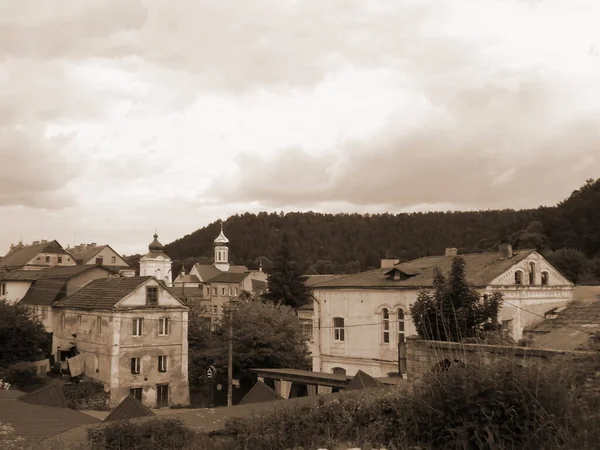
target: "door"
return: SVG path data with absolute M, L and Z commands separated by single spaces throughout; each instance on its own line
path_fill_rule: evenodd
M 142 402 L 142 388 L 131 388 L 130 391 L 131 395 L 139 401 Z
M 158 385 L 157 386 L 157 408 L 168 407 L 169 405 L 169 385 L 167 384 L 160 384 Z

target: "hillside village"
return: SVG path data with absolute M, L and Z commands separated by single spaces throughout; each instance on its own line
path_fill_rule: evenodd
M 304 275 L 302 279 L 310 293 L 310 300 L 294 311 L 311 358 L 307 367 L 251 367 L 251 380 L 228 380 L 211 383 L 210 371 L 218 370 L 209 364 L 200 368 L 211 401 L 198 410 L 190 395 L 190 355 L 188 339 L 195 326 L 209 333 L 217 332 L 233 302 L 251 301 L 269 292 L 268 275 L 263 270 L 229 263 L 229 241 L 222 226 L 213 246 L 213 264 L 194 264 L 189 273 L 183 270 L 172 280 L 172 261 L 155 233 L 146 253 L 139 260 L 139 274 L 110 245 L 84 244 L 65 249 L 56 240 L 14 245 L 0 261 L 0 302 L 24 307 L 51 337 L 50 352 L 34 361 L 19 361 L 7 369 L 33 370 L 41 389 L 23 394 L 12 388 L 0 391 L 0 422 L 9 424 L 16 439 L 34 443 L 57 434 L 64 437 L 102 419 L 105 423 L 145 417 L 179 417 L 189 426 L 214 428 L 220 421 L 274 408 L 312 404 L 315 399 L 335 400 L 336 396 L 378 388 L 404 389 L 423 377 L 437 362 L 455 359 L 457 349 L 439 344 L 434 356 L 417 336 L 419 332 L 411 318 L 411 309 L 423 291 L 435 291 L 437 270 L 449 275 L 457 257 L 465 263 L 465 280 L 483 300 L 500 294 L 503 301 L 497 317 L 500 333 L 517 348 L 545 347 L 537 353 L 521 353 L 526 359 L 545 360 L 564 350 L 581 350 L 600 324 L 592 319 L 577 348 L 562 340 L 547 337 L 569 328 L 569 323 L 551 327 L 583 305 L 592 305 L 600 290 L 578 288 L 536 250 L 514 250 L 510 244 L 501 244 L 497 251 L 461 255 L 456 248 L 448 248 L 443 255 L 429 256 L 405 262 L 388 258 L 381 259 L 380 268 L 352 274 Z M 103 394 L 95 405 L 57 413 L 62 419 L 40 431 L 43 409 L 68 409 L 65 393 L 73 383 L 95 383 Z M 217 416 L 207 418 L 204 408 L 216 405 Z M 227 406 L 218 406 L 221 394 L 230 395 Z M 481 350 L 460 348 L 462 354 Z

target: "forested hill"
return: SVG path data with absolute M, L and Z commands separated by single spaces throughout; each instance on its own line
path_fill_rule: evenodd
M 443 254 L 445 247 L 457 247 L 460 253 L 493 250 L 500 241 L 509 241 L 516 247 L 534 246 L 541 249 L 577 248 L 589 257 L 600 256 L 600 180 L 590 180 L 567 199 L 555 206 L 526 210 L 493 210 L 473 212 L 444 212 L 393 214 L 324 214 L 311 212 L 242 214 L 229 217 L 224 223 L 225 232 L 230 241 L 230 260 L 255 268 L 259 257 L 267 257 L 266 264 L 273 260 L 284 234 L 289 236 L 297 262 L 312 273 L 353 272 L 379 266 L 381 258 L 388 256 L 405 260 L 428 255 Z M 211 258 L 213 242 L 221 227 L 215 222 L 167 245 L 164 250 L 175 260 L 187 263 Z

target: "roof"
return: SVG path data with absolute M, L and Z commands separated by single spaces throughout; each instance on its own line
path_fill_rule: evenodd
M 196 275 L 188 275 L 190 274 L 183 275 L 179 274 L 175 280 L 175 282 L 182 283 L 200 283 L 200 281 Z
M 0 268 L 0 279 L 6 281 L 32 281 L 40 279 L 67 279 L 85 272 L 91 270 L 99 268 L 103 269 L 109 273 L 113 273 L 116 271 L 111 268 L 105 266 L 85 265 L 74 265 L 72 266 L 55 266 L 46 268 L 42 268 L 34 270 Z
M 280 400 L 284 398 L 270 387 L 261 381 L 257 381 L 254 385 L 250 390 L 243 398 L 239 403 L 240 405 Z
M 12 249 L 4 256 L 0 262 L 1 265 L 5 267 L 17 267 L 26 265 L 31 260 L 40 253 L 44 253 L 67 254 L 63 247 L 55 240 L 44 242 L 34 245 L 25 245 L 17 246 Z
M 312 285 L 326 281 L 328 281 L 341 277 L 345 276 L 344 275 L 336 274 L 320 274 L 316 275 L 305 275 L 304 283 L 308 286 L 312 286 Z
M 84 247 L 78 246 L 71 248 L 67 248 L 67 250 L 75 259 L 79 263 L 84 263 L 92 259 L 96 255 L 109 245 L 104 245 L 96 246 L 88 245 Z
M 19 305 L 39 305 L 48 306 L 65 297 L 67 288 L 67 278 L 63 279 L 41 279 L 34 281 L 23 298 L 19 301 Z
M 61 384 L 53 384 L 51 385 L 30 393 L 24 395 L 18 398 L 19 401 L 34 405 L 47 406 L 61 408 L 68 408 L 67 402 Z
M 215 244 L 225 244 L 229 243 L 229 242 L 228 238 L 224 235 L 223 229 L 223 225 L 221 223 L 221 229 L 220 233 L 214 241 Z
M 68 408 L 60 408 L 29 403 L 15 398 L 11 395 L 4 395 L 0 392 L 0 420 L 3 432 L 0 436 L 0 443 L 6 443 L 10 441 L 17 441 L 19 445 L 24 446 L 72 429 L 82 425 L 99 423 L 98 419 Z M 12 391 L 3 391 L 9 393 Z
M 390 268 L 377 269 L 361 273 L 337 277 L 333 279 L 314 283 L 310 288 L 315 289 L 338 288 L 411 288 L 432 287 L 436 267 L 446 274 L 450 271 L 455 256 L 429 256 L 398 264 Z M 534 250 L 516 251 L 511 258 L 504 258 L 498 252 L 457 255 L 465 260 L 465 274 L 468 283 L 473 286 L 486 286 L 495 278 L 508 270 L 514 265 L 529 256 Z M 407 275 L 406 279 L 396 280 L 390 279 L 386 274 L 395 270 L 399 271 Z
M 226 272 L 233 273 L 244 273 L 248 272 L 248 268 L 244 265 L 230 265 L 229 270 Z
M 209 282 L 212 283 L 239 283 L 243 281 L 250 274 L 246 272 L 242 273 L 221 272 L 221 273 L 212 278 Z
M 202 287 L 186 287 L 182 288 L 181 286 L 175 286 L 171 287 L 166 288 L 168 292 L 180 299 L 184 299 L 188 297 L 200 297 L 204 298 L 204 292 Z
M 126 420 L 143 417 L 156 416 L 151 410 L 130 394 L 128 394 L 118 406 L 114 408 L 104 420 L 104 422 Z
M 257 292 L 266 291 L 267 287 L 267 282 L 260 280 L 253 279 L 251 280 L 252 288 L 253 292 Z
M 194 267 L 202 279 L 202 281 L 208 281 L 212 278 L 223 272 L 211 264 L 195 264 Z
M 71 295 L 53 305 L 56 307 L 63 308 L 98 309 L 111 309 L 122 299 L 133 292 L 153 277 L 149 276 L 139 276 L 135 277 L 111 278 L 95 279 Z
M 383 386 L 381 383 L 371 376 L 359 369 L 358 371 L 345 389 L 348 391 L 354 390 L 358 390 L 372 388 L 379 388 Z

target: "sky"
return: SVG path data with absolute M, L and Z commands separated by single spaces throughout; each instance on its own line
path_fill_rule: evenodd
M 165 244 L 219 219 L 248 211 L 391 212 L 523 208 L 557 204 L 589 178 L 600 178 L 600 1 L 591 0 L 179 0 L 171 3 L 159 0 L 0 0 L 0 255 L 13 243 L 55 238 L 64 246 L 94 242 L 108 244 L 123 254 L 144 253 L 155 229 Z

